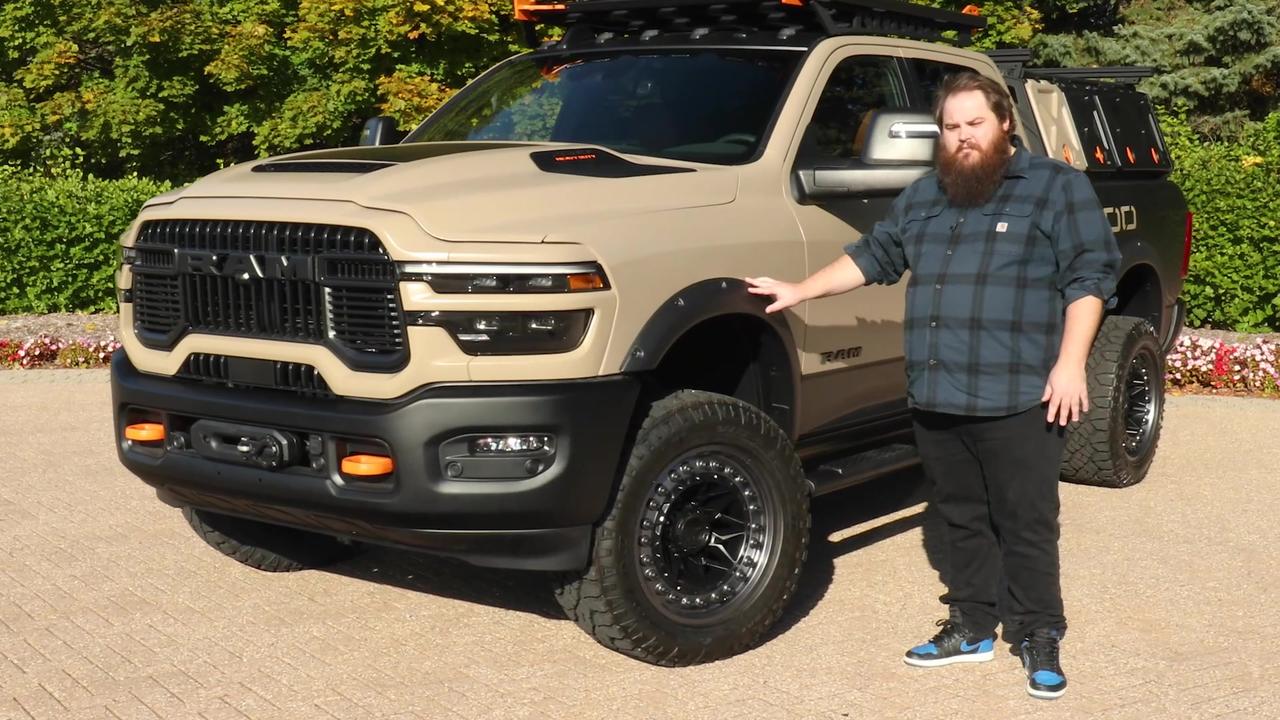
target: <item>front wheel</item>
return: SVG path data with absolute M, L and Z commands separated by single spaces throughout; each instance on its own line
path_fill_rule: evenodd
M 1160 434 L 1164 407 L 1163 355 L 1154 330 L 1146 320 L 1125 316 L 1111 316 L 1104 319 L 1087 363 L 1090 408 L 1080 421 L 1069 426 L 1061 476 L 1067 482 L 1108 487 L 1123 487 L 1136 484 L 1144 478 L 1155 454 Z
M 289 572 L 326 566 L 356 556 L 360 551 L 360 546 L 325 535 L 212 512 L 186 506 L 182 509 L 184 517 L 200 538 L 213 548 L 245 565 L 267 572 Z
M 778 618 L 796 587 L 807 549 L 810 520 L 808 487 L 798 459 L 786 434 L 761 410 L 733 398 L 686 389 L 654 403 L 638 433 L 611 511 L 597 530 L 590 565 L 584 573 L 567 578 L 555 595 L 569 616 L 604 646 L 648 663 L 671 666 L 708 662 L 737 654 L 756 644 Z

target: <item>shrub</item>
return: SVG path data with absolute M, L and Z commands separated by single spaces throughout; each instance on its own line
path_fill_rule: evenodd
M 1280 209 L 1280 111 L 1263 122 L 1248 127 L 1239 142 L 1203 143 L 1182 118 L 1165 118 L 1162 122 L 1176 169 L 1171 179 L 1180 186 L 1195 217 L 1193 255 L 1183 296 L 1188 304 L 1188 326 L 1195 327 L 1209 326 L 1247 332 L 1280 330 Z
M 117 258 L 116 241 L 132 220 L 144 201 L 169 189 L 169 184 L 135 177 L 109 181 L 72 170 L 49 176 L 0 165 L 0 314 L 116 311 L 113 275 Z

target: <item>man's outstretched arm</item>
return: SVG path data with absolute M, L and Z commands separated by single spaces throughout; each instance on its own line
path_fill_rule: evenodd
M 805 301 L 848 292 L 866 284 L 866 279 L 862 271 L 848 254 L 841 256 L 799 283 L 791 283 L 767 277 L 745 278 L 749 286 L 748 291 L 754 294 L 772 296 L 775 301 L 765 308 L 767 313 L 781 311 Z

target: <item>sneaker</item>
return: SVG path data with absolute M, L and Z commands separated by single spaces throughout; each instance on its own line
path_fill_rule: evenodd
M 1027 691 L 1031 696 L 1042 699 L 1055 699 L 1064 695 L 1067 685 L 1067 681 L 1060 666 L 1059 654 L 1059 634 L 1053 630 L 1038 629 L 1028 634 L 1021 643 L 1021 654 L 1023 665 L 1028 677 Z
M 994 634 L 985 638 L 977 638 L 951 619 L 938 621 L 941 630 L 928 642 L 910 649 L 904 656 L 904 662 L 910 665 L 920 667 L 938 667 L 960 662 L 979 662 L 992 660 L 994 656 Z

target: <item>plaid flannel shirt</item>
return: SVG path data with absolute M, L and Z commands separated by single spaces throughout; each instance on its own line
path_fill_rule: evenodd
M 1015 149 L 1002 184 L 987 205 L 971 208 L 951 208 L 934 172 L 919 179 L 898 196 L 888 217 L 875 225 L 871 232 L 845 248 L 870 283 L 894 284 L 910 269 L 904 325 L 909 405 L 922 410 L 962 415 L 997 416 L 1017 413 L 1040 404 L 1047 378 L 1059 355 L 1066 306 L 1088 295 L 1107 301 L 1114 294 L 1120 255 L 1110 226 L 1086 174 L 1055 160 L 1031 154 L 1015 140 Z

